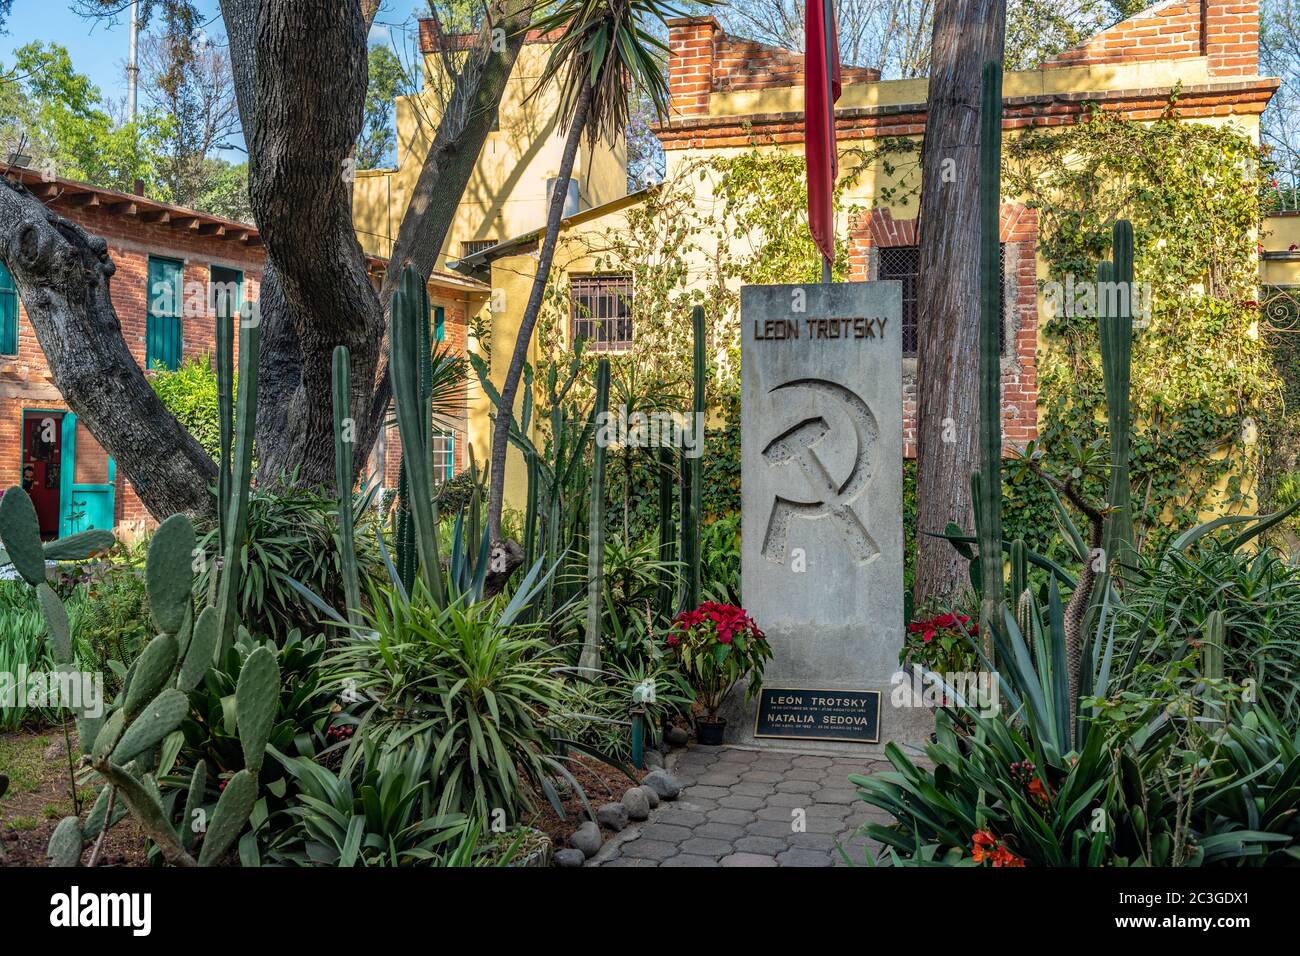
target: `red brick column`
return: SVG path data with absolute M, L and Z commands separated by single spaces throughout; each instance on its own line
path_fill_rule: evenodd
M 715 18 L 706 16 L 669 19 L 669 57 L 670 119 L 707 115 L 713 80 L 717 41 L 724 34 Z
M 1002 206 L 1000 241 L 1005 244 L 1006 322 L 1008 349 L 1003 359 L 1002 391 L 1003 401 L 1002 420 L 1004 443 L 1007 447 L 1022 447 L 1037 435 L 1037 394 L 1036 359 L 1038 310 L 1037 303 L 1036 249 L 1038 229 L 1036 212 L 1018 203 L 1007 203 Z M 895 219 L 889 209 L 874 209 L 852 222 L 849 240 L 850 278 L 858 282 L 879 277 L 878 249 L 918 244 L 918 223 L 916 219 Z M 904 454 L 908 459 L 916 456 L 916 361 L 911 357 L 903 359 Z

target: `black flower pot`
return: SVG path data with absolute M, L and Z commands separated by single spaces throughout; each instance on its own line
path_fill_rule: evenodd
M 718 746 L 723 743 L 724 734 L 727 722 L 725 718 L 716 718 L 710 719 L 702 718 L 696 720 L 696 732 L 698 743 L 702 745 Z

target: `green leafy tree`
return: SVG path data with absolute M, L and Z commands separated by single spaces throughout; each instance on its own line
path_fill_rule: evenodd
M 375 45 L 370 48 L 368 55 L 369 78 L 364 105 L 364 127 L 356 149 L 356 161 L 358 169 L 374 169 L 392 161 L 396 138 L 394 123 L 395 98 L 409 91 L 407 75 L 399 58 L 388 45 Z
M 134 124 L 115 124 L 99 91 L 87 76 L 76 71 L 65 46 L 33 42 L 17 50 L 14 69 L 17 78 L 9 97 L 0 97 L 0 139 L 11 151 L 21 145 L 23 153 L 32 157 L 32 164 L 49 168 L 57 176 L 85 181 L 103 187 L 130 191 L 138 178 L 148 185 L 157 183 L 155 159 L 166 123 L 154 115 L 146 115 Z
M 227 175 L 232 166 L 217 155 L 230 148 L 240 129 L 238 112 L 228 51 L 201 32 L 197 18 L 189 11 L 166 11 L 160 31 L 146 39 L 142 53 L 144 100 L 156 115 L 167 117 L 156 163 L 160 188 L 158 197 L 175 204 L 242 219 L 248 218 L 248 199 L 236 195 L 239 177 Z

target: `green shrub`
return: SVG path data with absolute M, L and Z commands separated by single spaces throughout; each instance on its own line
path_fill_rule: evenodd
M 209 357 L 189 357 L 175 371 L 158 368 L 149 380 L 154 391 L 168 408 L 195 438 L 213 460 L 218 460 L 220 452 L 217 378 Z
M 1300 720 L 1300 571 L 1267 546 L 1254 553 L 1232 548 L 1219 537 L 1186 551 L 1170 550 L 1157 558 L 1141 559 L 1138 571 L 1124 596 L 1123 632 L 1119 653 L 1129 653 L 1138 631 L 1146 629 L 1136 652 L 1146 661 L 1172 663 L 1189 656 L 1196 658 L 1209 614 L 1221 610 L 1225 619 L 1224 676 L 1238 685 L 1251 681 L 1261 697 L 1292 726 Z
M 545 720 L 548 729 L 555 737 L 584 744 L 594 751 L 618 760 L 629 759 L 631 751 L 631 709 L 635 704 L 645 711 L 646 747 L 658 746 L 669 717 L 688 713 L 695 696 L 674 660 L 658 651 L 647 650 L 641 658 L 616 662 L 606 656 L 607 665 L 595 679 L 569 679 L 564 682 L 562 693 Z M 638 693 L 638 688 L 653 688 L 653 694 Z
M 334 772 L 304 757 L 283 757 L 284 764 L 297 782 L 297 797 L 271 821 L 269 859 L 279 865 L 347 867 L 354 866 L 420 866 L 453 867 L 492 865 L 477 843 L 481 828 L 461 815 L 427 816 L 426 783 L 421 779 L 426 755 L 413 750 L 400 762 L 379 760 L 374 747 L 367 745 L 361 769 L 354 774 Z
M 310 634 L 319 629 L 319 613 L 286 581 L 293 578 L 333 607 L 345 607 L 335 499 L 314 491 L 284 483 L 254 489 L 249 495 L 247 534 L 245 540 L 245 568 L 240 580 L 239 606 L 241 619 L 259 634 L 281 640 L 294 629 Z M 375 511 L 359 504 L 355 517 L 355 548 L 363 593 L 368 579 L 387 579 L 375 532 L 381 521 Z M 203 601 L 209 591 L 216 562 L 210 557 L 195 577 L 195 596 Z M 206 556 L 217 554 L 217 533 L 214 527 L 198 542 Z
M 323 637 L 304 638 L 296 631 L 288 633 L 281 647 L 266 643 L 275 654 L 280 680 L 266 758 L 259 772 L 268 810 L 274 813 L 294 797 L 298 776 L 288 769 L 286 754 L 312 757 L 326 749 L 333 699 L 322 691 L 320 666 L 326 648 Z M 183 737 L 174 768 L 163 768 L 167 774 L 160 781 L 164 797 L 183 802 L 194 769 L 201 763 L 206 766 L 206 778 L 214 787 L 245 768 L 244 749 L 235 724 L 233 707 L 239 676 L 246 660 L 260 645 L 247 641 L 234 644 L 205 675 L 202 682 L 190 694 L 190 711 L 179 727 Z M 182 808 L 169 805 L 177 813 Z
M 454 516 L 469 505 L 478 487 L 470 470 L 465 470 L 440 485 L 438 489 L 437 500 L 440 516 Z M 485 504 L 486 498 L 481 496 L 480 503 Z
M 353 708 L 360 719 L 342 768 L 349 772 L 361 766 L 365 751 L 361 742 L 378 747 L 378 759 L 403 763 L 419 755 L 410 778 L 422 780 L 424 805 L 439 816 L 460 812 L 477 821 L 489 821 L 494 808 L 502 808 L 512 821 L 532 805 L 534 789 L 554 795 L 553 776 L 569 776 L 552 754 L 553 745 L 542 729 L 541 718 L 564 694 L 540 626 L 519 624 L 502 609 L 501 599 L 477 603 L 455 602 L 439 609 L 419 583 L 408 601 L 386 590 L 372 588 L 372 607 L 364 627 L 342 640 L 328 658 L 329 683 L 359 702 Z
M 706 598 L 717 603 L 741 606 L 741 516 L 739 510 L 718 517 L 701 528 L 702 589 Z
M 78 656 L 92 668 L 104 672 L 106 693 L 111 698 L 120 687 L 121 681 L 109 665 L 109 661 L 116 661 L 125 668 L 133 663 L 144 643 L 154 635 L 143 574 L 143 560 L 139 554 L 118 545 L 104 558 L 89 562 L 84 566 L 80 585 L 85 595 L 84 609 L 74 635 Z

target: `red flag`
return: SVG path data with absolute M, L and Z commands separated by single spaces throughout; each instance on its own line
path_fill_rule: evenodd
M 805 148 L 808 183 L 808 216 L 812 237 L 826 259 L 834 260 L 833 188 L 839 174 L 832 106 L 841 96 L 841 79 L 837 34 L 830 0 L 808 0 L 805 19 Z

